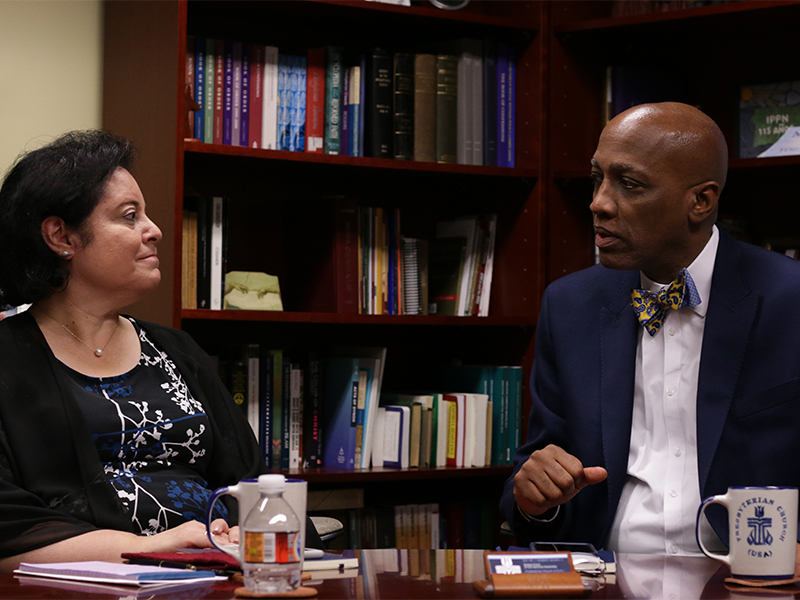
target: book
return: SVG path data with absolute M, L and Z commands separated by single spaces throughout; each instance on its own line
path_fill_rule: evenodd
M 248 146 L 252 148 L 262 148 L 263 115 L 264 103 L 263 97 L 264 89 L 265 46 L 260 44 L 250 44 L 249 108 Z
M 224 65 L 224 77 L 223 84 L 224 88 L 223 99 L 223 112 L 222 143 L 226 145 L 232 145 L 233 139 L 234 84 L 234 42 L 229 40 L 224 40 L 224 53 L 223 57 Z
M 206 37 L 204 50 L 205 56 L 204 96 L 202 105 L 203 119 L 203 142 L 208 143 L 214 143 L 214 125 L 216 73 L 215 56 L 216 39 Z
M 182 274 L 181 278 L 182 286 L 182 307 L 188 309 L 197 309 L 197 251 L 198 217 L 196 203 L 189 203 L 185 201 L 184 206 L 182 224 Z
M 261 452 L 264 457 L 267 467 L 271 469 L 273 465 L 272 439 L 273 433 L 272 421 L 274 409 L 274 358 L 275 352 L 270 350 L 262 350 L 259 359 L 259 430 L 257 437 Z
M 511 167 L 508 159 L 509 155 L 510 141 L 508 137 L 509 130 L 510 98 L 511 89 L 509 76 L 511 67 L 509 63 L 513 61 L 510 47 L 502 43 L 497 43 L 497 59 L 496 63 L 497 83 L 497 111 L 496 115 L 497 131 L 497 167 Z
M 350 130 L 350 80 L 351 68 L 349 64 L 343 61 L 341 79 L 342 83 L 340 109 L 340 126 L 339 133 L 340 145 L 339 154 L 343 156 L 350 156 L 350 147 L 349 149 L 351 131 Z
M 260 352 L 259 343 L 247 344 L 246 354 L 247 364 L 247 415 L 248 421 L 255 434 L 257 440 L 259 440 L 261 434 L 260 421 L 260 404 L 261 400 L 260 387 L 260 379 L 261 375 L 260 362 Z
M 415 161 L 436 162 L 436 95 L 437 85 L 436 56 L 432 54 L 419 53 L 414 56 L 414 151 L 413 157 Z
M 310 571 L 314 572 L 328 570 L 337 570 L 354 569 L 359 566 L 359 560 L 354 554 L 352 550 L 344 551 L 341 555 L 328 552 L 324 553 L 321 558 L 307 559 L 303 561 L 303 571 Z
M 292 66 L 291 57 L 281 52 L 278 56 L 278 75 L 277 92 L 278 96 L 277 115 L 277 132 L 276 149 L 286 151 L 290 150 L 291 136 L 291 106 L 292 96 L 290 88 L 290 81 Z
M 458 56 L 439 54 L 437 59 L 436 132 L 436 162 L 441 163 L 457 163 L 457 114 Z
M 388 467 L 409 468 L 410 423 L 411 417 L 411 409 L 407 406 L 392 405 L 384 407 L 384 417 L 383 466 Z
M 415 132 L 414 123 L 414 95 L 415 91 L 414 80 L 414 55 L 410 53 L 396 52 L 393 57 L 393 155 L 395 159 L 408 160 L 414 160 L 414 136 Z
M 225 44 L 224 40 L 218 39 L 214 39 L 214 83 L 213 88 L 214 92 L 213 109 L 213 144 L 223 144 L 224 111 L 225 101 Z
M 428 312 L 433 315 L 458 315 L 458 307 L 459 293 L 461 286 L 461 278 L 465 257 L 466 239 L 461 237 L 437 238 L 430 241 L 429 270 L 429 296 L 430 300 Z
M 444 384 L 447 388 L 472 394 L 485 395 L 485 400 L 481 400 L 482 408 L 484 412 L 481 423 L 485 424 L 487 420 L 486 412 L 491 408 L 492 414 L 490 421 L 491 430 L 488 435 L 490 451 L 488 455 L 483 451 L 479 466 L 493 464 L 506 464 L 505 459 L 508 442 L 507 421 L 504 423 L 500 416 L 502 411 L 507 413 L 508 403 L 501 400 L 504 371 L 502 367 L 486 365 L 459 365 L 449 367 L 444 374 Z M 485 432 L 479 437 L 486 442 L 487 436 Z
M 354 156 L 363 156 L 363 138 L 364 116 L 363 108 L 365 56 L 359 53 L 350 69 L 349 80 L 350 78 L 348 106 L 349 116 L 349 155 Z
M 261 142 L 261 147 L 265 149 L 276 149 L 278 134 L 278 60 L 279 56 L 278 47 L 267 45 L 264 50 L 263 95 Z
M 303 426 L 304 430 L 303 441 L 304 445 L 303 452 L 303 468 L 314 468 L 322 465 L 323 443 L 322 414 L 323 410 L 322 397 L 323 382 L 322 377 L 321 362 L 316 353 L 312 352 L 308 357 L 304 391 L 304 411 Z
M 306 144 L 305 139 L 306 107 L 306 85 L 307 69 L 306 58 L 303 54 L 299 56 L 294 56 L 292 62 L 292 70 L 290 78 L 290 91 L 292 95 L 292 99 L 290 109 L 290 150 L 300 152 L 305 151 Z
M 272 468 L 277 470 L 281 468 L 281 462 L 283 451 L 283 414 L 284 410 L 283 401 L 284 379 L 284 354 L 282 349 L 274 349 L 269 351 L 272 357 L 272 380 L 273 384 L 272 393 L 272 407 L 270 436 L 271 444 L 271 458 L 270 463 Z
M 210 234 L 209 238 L 210 250 L 209 258 L 210 262 L 209 275 L 210 297 L 209 307 L 213 310 L 221 310 L 224 290 L 224 276 L 225 232 L 226 198 L 216 196 L 211 199 L 211 211 Z
M 483 86 L 482 90 L 483 104 L 483 166 L 497 166 L 497 110 L 498 92 L 497 69 L 497 42 L 488 38 L 483 40 L 483 67 L 482 74 Z
M 304 394 L 304 370 L 297 364 L 292 364 L 290 368 L 290 393 L 289 416 L 289 468 L 297 468 L 301 467 L 302 453 L 303 402 Z
M 324 90 L 325 94 L 324 115 L 324 139 L 323 143 L 324 153 L 338 155 L 340 152 L 341 142 L 340 138 L 341 130 L 342 91 L 343 49 L 338 46 L 326 46 L 325 51 L 325 79 Z
M 739 112 L 739 158 L 747 158 L 800 154 L 797 144 L 787 144 L 786 134 L 797 137 L 791 128 L 800 126 L 800 81 L 784 81 L 782 82 L 744 84 L 740 89 Z
M 306 53 L 307 67 L 306 90 L 306 151 L 320 153 L 324 151 L 323 141 L 324 131 L 325 99 L 325 79 L 326 75 L 325 58 L 325 50 L 321 48 L 309 48 Z
M 358 380 L 359 362 L 357 358 L 347 357 L 332 357 L 325 360 L 325 385 L 323 398 L 325 439 L 323 445 L 323 466 L 350 469 L 355 468 L 356 424 L 357 416 Z
M 239 136 L 237 145 L 245 147 L 249 146 L 250 106 L 250 79 L 251 75 L 250 68 L 251 61 L 250 44 L 242 43 L 241 48 L 241 83 L 239 116 Z
M 206 67 L 206 38 L 198 36 L 194 38 L 194 48 L 192 49 L 194 53 L 194 99 L 200 109 L 195 111 L 193 116 L 194 122 L 193 137 L 202 141 L 204 138 L 204 128 L 205 122 L 204 107 L 206 99 L 205 93 Z
M 188 580 L 212 582 L 217 578 L 213 572 L 133 564 L 123 564 L 100 561 L 79 561 L 77 562 L 42 563 L 28 563 L 22 562 L 14 572 L 20 574 L 62 579 L 141 586 L 147 586 Z
M 210 238 L 212 215 L 212 207 L 211 198 L 201 196 L 196 198 L 197 210 L 197 247 L 196 251 L 197 257 L 197 293 L 196 304 L 197 308 L 204 309 L 210 308 L 210 285 L 211 249 Z
M 364 156 L 379 158 L 390 158 L 394 157 L 393 148 L 393 75 L 393 56 L 384 50 L 377 48 L 369 52 L 366 59 L 365 114 L 365 131 Z
M 242 42 L 236 41 L 231 42 L 232 62 L 232 90 L 231 113 L 231 138 L 230 145 L 237 146 L 241 146 L 242 112 L 242 94 L 243 72 L 242 58 L 243 56 L 243 46 Z
M 462 217 L 449 221 L 437 221 L 435 234 L 437 239 L 464 239 L 463 261 L 461 265 L 461 272 L 459 276 L 459 285 L 457 296 L 456 315 L 461 316 L 470 315 L 472 308 L 472 293 L 475 276 L 477 231 L 479 227 L 477 217 Z
M 195 94 L 194 89 L 196 84 L 195 79 L 195 36 L 186 34 L 185 62 L 185 70 L 186 74 L 185 85 L 185 92 L 189 98 L 195 99 Z M 186 127 L 190 129 L 184 133 L 188 138 L 194 138 L 195 120 L 192 114 L 187 117 L 187 123 Z
M 480 41 L 463 38 L 455 41 L 453 51 L 457 58 L 456 99 L 456 162 L 460 164 L 473 164 L 473 147 L 475 138 L 473 112 L 473 104 L 477 99 L 474 94 L 473 78 L 475 73 L 474 62 L 479 59 Z
M 291 447 L 290 433 L 291 413 L 292 379 L 292 364 L 290 355 L 284 354 L 283 362 L 281 407 L 280 434 L 282 438 L 279 467 L 282 471 L 289 469 Z

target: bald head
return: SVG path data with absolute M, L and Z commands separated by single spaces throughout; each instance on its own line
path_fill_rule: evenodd
M 607 128 L 616 130 L 618 134 L 647 136 L 659 147 L 664 159 L 672 163 L 686 175 L 687 184 L 692 185 L 706 181 L 717 181 L 721 191 L 725 184 L 728 166 L 728 150 L 724 136 L 718 125 L 703 112 L 689 105 L 675 102 L 638 105 L 623 112 L 609 122 Z

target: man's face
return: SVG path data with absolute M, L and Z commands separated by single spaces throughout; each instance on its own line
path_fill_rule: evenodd
M 601 263 L 608 268 L 640 270 L 656 282 L 669 283 L 693 258 L 689 245 L 689 213 L 692 204 L 691 183 L 686 180 L 686 170 L 681 168 L 681 160 L 687 160 L 669 142 L 660 128 L 629 120 L 611 122 L 604 130 L 592 161 L 593 199 L 590 208 L 594 216 L 595 242 L 598 248 Z

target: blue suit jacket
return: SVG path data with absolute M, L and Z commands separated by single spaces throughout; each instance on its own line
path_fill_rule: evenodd
M 766 485 L 800 486 L 800 263 L 777 253 L 737 242 L 721 230 L 705 325 L 697 397 L 698 472 L 701 498 L 726 492 L 729 486 Z M 599 265 L 557 280 L 545 291 L 536 333 L 536 357 L 531 378 L 532 407 L 526 444 L 515 453 L 515 474 L 533 451 L 552 443 L 564 448 L 588 466 L 605 466 L 609 474 L 606 482 L 585 488 L 563 507 L 555 521 L 547 525 L 527 523 L 518 513 L 513 496 L 513 476 L 507 481 L 500 506 L 521 546 L 534 540 L 587 541 L 601 547 L 607 539 L 626 478 L 632 415 L 638 324 L 632 308 L 630 290 L 639 286 L 639 271 L 613 271 Z M 722 509 L 707 513 L 716 533 L 727 543 L 727 513 Z

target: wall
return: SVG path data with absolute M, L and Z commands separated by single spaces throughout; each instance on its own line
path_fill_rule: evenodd
M 22 151 L 43 145 L 61 133 L 74 129 L 99 128 L 102 122 L 102 59 L 103 49 L 102 24 L 103 6 L 101 0 L 0 0 L 0 173 L 4 174 Z

